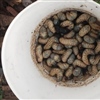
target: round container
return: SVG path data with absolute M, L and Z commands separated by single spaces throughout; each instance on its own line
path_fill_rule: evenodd
M 50 14 L 54 12 L 59 10 L 72 8 L 77 9 L 88 11 L 94 15 L 100 20 L 100 5 L 90 0 L 71 0 L 70 2 L 66 0 L 61 1 L 59 0 L 50 1 L 44 0 L 46 1 L 37 1 L 29 6 L 18 15 L 13 21 L 9 27 L 6 33 L 3 44 L 2 51 L 2 61 L 4 73 L 8 83 L 12 90 L 19 99 L 64 99 L 68 99 L 89 98 L 100 98 L 100 94 L 99 91 L 100 87 L 99 82 L 100 82 L 100 78 L 99 78 L 95 81 L 91 83 L 86 86 L 69 88 L 70 87 L 56 86 L 55 84 L 44 77 L 41 74 L 36 66 L 32 60 L 30 50 L 30 46 L 31 38 L 33 34 L 33 32 L 37 26 L 42 20 L 44 18 Z

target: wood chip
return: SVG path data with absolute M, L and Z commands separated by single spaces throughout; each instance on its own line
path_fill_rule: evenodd
M 6 7 L 6 8 L 9 13 L 10 13 L 15 17 L 18 13 L 16 10 L 9 6 Z
M 2 47 L 3 37 L 0 37 L 0 49 Z
M 6 15 L 0 14 L 0 26 L 3 26 L 1 27 L 6 26 L 7 26 L 11 23 L 14 18 L 14 17 Z M 2 20 L 1 21 L 1 19 L 2 19 Z

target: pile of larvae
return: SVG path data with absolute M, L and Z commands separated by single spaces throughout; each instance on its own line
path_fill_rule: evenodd
M 95 75 L 99 72 L 100 68 L 100 22 L 97 20 L 98 19 L 90 14 L 84 12 L 73 10 L 69 10 L 71 11 L 66 11 L 57 13 L 46 19 L 39 29 L 39 34 L 35 50 L 36 58 L 38 63 L 42 63 L 44 68 L 45 68 L 46 72 L 50 76 L 56 80 L 56 82 L 64 82 L 72 80 L 75 81 L 84 81 L 90 77 Z

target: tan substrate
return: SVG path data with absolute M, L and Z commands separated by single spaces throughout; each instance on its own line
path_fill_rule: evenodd
M 84 81 L 80 81 L 74 82 L 70 81 L 64 82 L 57 82 L 54 77 L 51 77 L 43 66 L 43 64 L 42 63 L 38 63 L 36 59 L 35 49 L 37 42 L 37 41 L 39 34 L 39 30 L 40 28 L 48 17 L 49 19 L 50 17 L 51 16 L 59 12 L 59 11 L 56 12 L 51 14 L 46 18 L 42 20 L 42 21 L 36 29 L 33 34 L 31 42 L 31 54 L 33 61 L 38 68 L 40 72 L 41 72 L 43 76 L 53 82 L 57 85 L 59 85 L 69 87 L 77 87 L 89 84 L 90 83 L 97 79 L 100 75 L 100 70 L 97 75 L 93 76 L 91 76 L 87 79 Z M 74 10 L 80 11 L 82 10 L 76 9 L 75 8 Z M 65 11 L 66 9 L 63 9 L 65 10 L 61 10 L 61 11 Z M 74 9 L 69 9 L 66 10 L 73 10 Z M 90 14 L 89 11 L 88 13 Z M 83 10 L 82 12 L 84 12 Z

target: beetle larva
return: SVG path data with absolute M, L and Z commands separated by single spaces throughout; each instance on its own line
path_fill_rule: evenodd
M 82 43 L 82 47 L 85 48 L 87 48 L 94 49 L 95 45 L 94 44 L 90 44 L 84 41 Z
M 49 38 L 43 39 L 44 38 L 40 38 L 39 37 L 38 42 L 42 44 L 46 44 Z
M 60 38 L 59 41 L 64 45 L 75 46 L 79 43 L 78 42 L 76 39 L 70 39 Z
M 64 13 L 62 12 L 61 12 L 57 14 L 58 18 L 63 21 L 66 20 L 66 17 Z
M 82 42 L 82 38 L 77 34 L 76 33 L 76 38 L 79 43 L 81 43 Z
M 63 77 L 63 72 L 58 68 L 52 68 L 50 72 L 50 75 L 53 76 L 57 75 L 57 82 L 61 81 Z
M 65 48 L 70 49 L 68 48 L 72 48 L 72 46 L 66 45 L 65 44 Z
M 62 27 L 68 27 L 69 31 L 70 30 L 74 28 L 74 26 L 73 22 L 66 20 L 67 21 L 63 21 L 61 24 Z
M 69 33 L 64 35 L 64 38 L 71 38 L 76 34 L 74 33 L 76 32 L 73 31 L 69 32 Z
M 76 59 L 73 64 L 76 68 L 76 66 L 83 68 L 87 67 L 86 66 L 86 64 L 80 60 L 78 59 Z
M 43 52 L 43 58 L 48 58 L 50 56 L 51 52 L 51 50 L 47 50 Z
M 47 32 L 45 27 L 43 26 L 42 26 L 39 31 L 40 35 L 40 37 L 45 39 L 46 37 L 47 39 Z
M 94 65 L 98 64 L 99 60 L 100 60 L 100 56 L 98 54 L 95 58 L 95 56 L 91 56 L 90 59 L 89 59 L 91 64 Z
M 57 51 L 59 50 L 53 50 L 53 53 L 60 54 L 62 54 L 66 51 L 64 49 L 62 50 Z
M 87 66 L 87 69 L 90 74 L 92 70 L 92 66 L 88 65 L 90 66 Z
M 49 66 L 47 66 L 46 62 L 43 62 L 43 66 L 49 74 L 49 72 L 50 72 L 52 68 Z
M 47 65 L 50 66 L 55 65 L 57 63 L 53 60 L 55 59 L 48 58 L 47 61 Z
M 79 76 L 80 75 L 82 70 L 80 69 L 82 68 L 76 67 L 73 71 L 73 75 L 75 76 Z
M 42 46 L 40 45 L 39 44 L 36 48 L 36 54 L 37 60 L 38 62 L 42 62 L 43 58 L 42 53 Z
M 56 50 L 62 50 L 64 46 L 61 44 L 57 43 L 53 43 L 52 46 L 53 49 Z
M 97 18 L 92 16 L 93 17 L 90 17 L 88 22 L 90 23 L 88 24 L 95 23 L 97 20 Z
M 92 32 L 89 32 L 89 35 L 94 38 L 96 39 L 98 36 L 98 35 Z
M 82 27 L 83 27 L 83 24 L 81 23 L 79 24 L 78 24 L 74 26 L 74 30 L 75 32 L 79 32 Z
M 48 36 L 51 37 L 55 34 L 53 33 L 52 33 L 48 28 L 47 30 Z
M 94 51 L 91 49 L 85 49 L 83 52 L 82 56 L 82 60 L 86 65 L 90 65 L 88 58 L 88 55 L 94 55 Z
M 91 32 L 96 33 L 94 34 L 98 35 L 98 31 L 97 31 L 93 29 L 91 29 Z
M 96 75 L 98 72 L 98 70 L 96 66 L 94 66 L 96 65 L 92 66 L 92 69 L 90 73 L 92 75 Z
M 100 28 L 100 25 L 96 24 L 97 23 L 93 23 L 89 25 L 95 30 L 98 30 L 99 32 Z
M 89 25 L 85 25 L 79 32 L 79 36 L 82 37 L 87 34 L 90 30 L 90 26 Z
M 77 15 L 77 11 L 70 11 L 66 13 L 67 19 L 71 21 L 74 21 L 72 20 L 76 19 Z
M 72 64 L 73 63 L 75 59 L 75 55 L 73 54 L 71 54 L 67 61 L 68 64 Z
M 66 72 L 65 75 L 66 77 L 70 77 L 73 73 L 73 66 L 70 66 Z
M 60 62 L 61 60 L 60 55 L 55 54 L 54 59 L 56 62 Z
M 95 42 L 95 39 L 92 37 L 88 35 L 85 35 L 84 37 L 84 41 L 91 44 Z
M 68 58 L 71 54 L 72 53 L 72 49 L 67 49 L 67 52 L 66 50 L 62 56 L 62 61 L 65 62 L 66 62 Z
M 97 47 L 96 45 L 95 52 L 96 54 L 100 52 L 100 40 L 97 41 Z
M 47 20 L 47 25 L 49 29 L 52 33 L 55 33 L 56 32 L 53 22 L 51 20 Z
M 54 41 L 55 43 L 55 37 L 54 36 L 50 38 L 47 42 L 44 47 L 44 49 L 50 49 L 53 43 Z
M 73 47 L 73 53 L 76 55 L 78 55 L 79 49 L 78 51 L 78 47 Z
M 100 60 L 99 63 L 97 65 L 97 69 L 100 70 Z
M 91 17 L 90 16 L 89 14 L 82 14 L 77 18 L 76 23 L 80 23 L 85 21 L 89 21 L 87 20 Z
M 81 60 L 82 56 L 81 58 L 81 55 L 78 54 L 77 57 L 77 59 Z
M 60 68 L 63 70 L 64 70 L 68 69 L 69 65 L 66 63 L 62 63 L 60 62 L 57 64 L 59 67 Z
M 52 53 L 50 57 L 53 59 L 55 60 L 53 61 L 60 62 L 61 60 L 60 55 Z
M 57 25 L 59 22 L 58 16 L 56 15 L 53 16 L 53 21 L 54 25 Z

